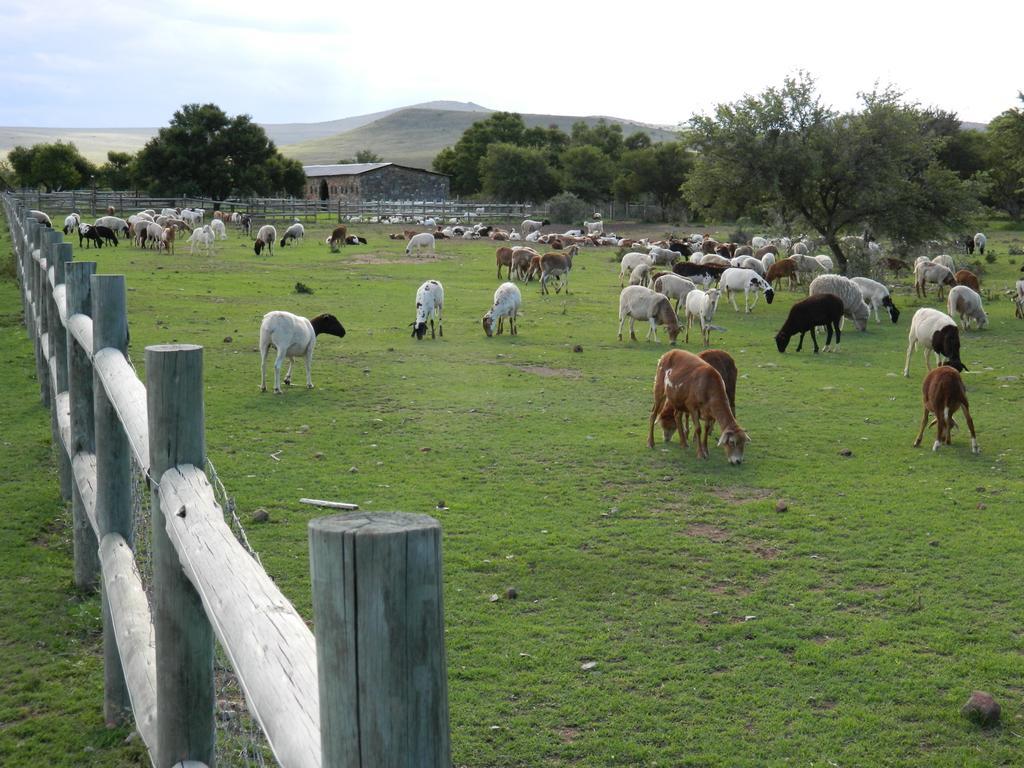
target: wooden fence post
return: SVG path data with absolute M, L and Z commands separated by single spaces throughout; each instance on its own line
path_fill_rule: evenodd
M 315 519 L 309 523 L 310 554 L 320 705 L 323 768 L 373 768 L 377 766 L 447 768 L 451 765 L 441 571 L 440 524 L 430 516 L 399 513 L 359 513 Z
M 61 435 L 57 412 L 59 400 L 57 394 L 68 391 L 68 378 L 67 335 L 57 304 L 56 287 L 65 282 L 65 266 L 72 258 L 72 245 L 63 242 L 63 235 L 59 231 L 47 230 L 48 245 L 45 249 L 49 268 L 53 269 L 53 286 L 47 280 L 48 312 L 48 329 L 51 355 L 54 362 L 53 392 L 51 412 L 51 426 L 54 446 L 57 451 L 56 457 L 61 495 L 67 501 L 71 501 L 73 484 L 71 460 Z
M 167 533 L 159 499 L 159 482 L 167 470 L 187 463 L 203 469 L 205 461 L 204 410 L 202 387 L 202 346 L 173 344 L 146 347 L 145 357 L 151 481 L 153 493 L 152 509 L 154 580 L 154 624 L 156 643 L 158 722 L 157 768 L 167 768 L 180 761 L 193 760 L 214 766 L 215 733 L 214 635 L 198 594 L 183 573 L 176 551 Z
M 126 434 L 103 386 L 89 364 L 78 385 L 82 424 L 76 427 L 73 404 L 72 443 L 76 451 L 93 451 L 96 459 L 96 514 L 101 542 L 108 533 L 118 533 L 133 547 L 131 451 Z M 108 347 L 127 353 L 126 285 L 123 275 L 95 276 L 95 262 L 81 262 L 68 265 L 68 317 L 75 313 L 93 316 L 93 352 Z M 111 727 L 131 720 L 131 703 L 105 587 L 101 590 L 103 625 L 104 679 L 104 719 Z M 77 399 L 72 388 L 72 403 Z

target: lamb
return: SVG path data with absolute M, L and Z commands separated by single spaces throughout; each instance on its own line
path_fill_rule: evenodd
M 671 248 L 664 248 L 653 245 L 649 247 L 649 254 L 653 264 L 671 266 L 679 257 L 679 253 Z
M 967 370 L 960 359 L 960 342 L 958 325 L 950 316 L 938 310 L 926 307 L 922 307 L 916 311 L 912 319 L 908 339 L 908 345 L 903 376 L 909 378 L 909 368 L 911 355 L 916 346 L 920 345 L 923 351 L 926 368 L 931 371 L 930 352 L 946 358 L 946 364 L 960 371 Z
M 500 335 L 503 331 L 502 327 L 504 318 L 509 318 L 510 335 L 517 335 L 517 316 L 522 303 L 521 292 L 515 284 L 510 282 L 504 282 L 496 289 L 492 306 L 482 319 L 483 328 L 487 337 L 491 337 L 494 332 L 495 321 L 497 325 L 496 333 Z
M 937 451 L 941 444 L 951 445 L 951 431 L 956 424 L 953 417 L 957 410 L 962 410 L 970 432 L 972 453 L 979 454 L 979 449 L 974 425 L 969 409 L 965 386 L 959 372 L 946 364 L 931 370 L 925 377 L 922 383 L 923 404 L 924 410 L 920 430 L 912 446 L 919 447 L 928 424 L 929 414 L 934 414 L 937 432 L 932 451 Z
M 321 314 L 309 319 L 284 311 L 271 311 L 264 316 L 261 323 L 259 345 L 261 368 L 261 391 L 266 392 L 265 360 L 271 343 L 276 349 L 274 394 L 282 394 L 280 374 L 283 361 L 287 356 L 289 363 L 284 381 L 286 385 L 290 385 L 293 360 L 296 356 L 303 356 L 306 370 L 306 388 L 312 390 L 311 362 L 317 335 L 328 334 L 343 338 L 346 332 L 340 321 L 333 314 Z
M 976 292 L 980 293 L 980 285 L 977 277 L 973 272 L 963 269 L 958 271 L 953 275 L 957 285 L 964 285 L 969 287 Z
M 213 219 L 210 224 L 211 230 L 217 239 L 222 240 L 227 240 L 226 227 L 223 219 Z
M 559 280 L 560 286 L 556 286 L 556 294 L 563 286 L 568 296 L 568 281 L 572 266 L 573 257 L 578 253 L 578 246 L 574 245 L 562 252 L 554 251 L 543 254 L 540 261 L 541 271 L 541 293 L 548 294 L 547 283 L 553 277 Z
M 146 238 L 149 242 L 151 247 L 159 248 L 159 245 L 162 241 L 164 226 L 155 222 L 151 222 L 146 225 Z
M 685 300 L 687 294 L 696 288 L 695 283 L 688 279 L 672 273 L 657 277 L 654 281 L 653 290 L 666 296 L 667 298 L 675 300 L 674 310 L 678 313 L 680 302 Z
M 167 227 L 162 230 L 159 246 L 170 253 L 172 255 L 174 255 L 174 246 L 176 234 L 176 229 L 172 227 Z
M 736 414 L 735 394 L 738 375 L 738 370 L 735 362 L 731 355 L 723 350 L 713 349 L 701 351 L 697 356 L 716 369 L 722 377 L 731 410 Z M 670 442 L 672 436 L 676 431 L 676 411 L 672 403 L 666 400 L 659 417 L 665 442 Z M 689 437 L 689 414 L 685 412 L 683 429 L 686 437 Z
M 781 281 L 783 277 L 789 278 L 789 286 L 791 290 L 795 289 L 796 281 L 797 264 L 794 258 L 790 257 L 777 261 L 768 267 L 764 278 L 776 288 L 780 287 Z
M 527 246 L 514 246 L 512 249 L 512 265 L 509 278 L 514 274 L 518 280 L 527 280 L 530 275 L 531 264 L 533 259 L 537 258 L 537 268 L 540 269 L 540 254 L 534 248 Z
M 620 289 L 624 284 L 624 279 L 626 275 L 631 274 L 637 265 L 644 264 L 653 265 L 653 259 L 647 254 L 639 252 L 629 252 L 624 255 L 620 262 Z
M 539 233 L 541 228 L 544 226 L 549 226 L 551 222 L 546 219 L 541 221 L 526 219 L 521 223 L 521 233 L 525 240 L 531 233 Z
M 346 243 L 347 237 L 347 225 L 337 225 L 334 229 L 329 237 L 324 242 L 330 246 L 330 251 L 334 253 L 338 252 L 340 246 Z
M 62 230 L 65 235 L 68 235 L 77 230 L 81 223 L 81 216 L 77 213 L 72 213 L 66 217 Z
M 795 260 L 797 271 L 797 281 L 799 282 L 801 277 L 815 275 L 825 271 L 823 265 L 813 257 L 803 254 L 794 254 L 791 258 Z
M 876 317 L 876 322 L 880 324 L 879 307 L 885 307 L 893 323 L 897 323 L 900 312 L 892 301 L 889 290 L 886 286 L 872 279 L 864 277 L 854 277 L 850 279 L 860 291 L 864 300 Z
M 739 256 L 733 260 L 733 266 L 738 268 L 751 269 L 758 273 L 761 277 L 765 277 L 766 273 L 766 267 L 762 261 L 752 256 Z
M 685 300 L 686 330 L 685 342 L 689 343 L 689 332 L 694 318 L 698 319 L 700 325 L 703 345 L 706 350 L 710 345 L 710 330 L 724 330 L 711 324 L 720 295 L 719 290 L 713 288 L 706 291 L 696 289 L 688 293 Z
M 653 432 L 655 423 L 668 402 L 673 408 L 681 445 L 686 448 L 687 440 L 681 421 L 684 413 L 693 419 L 698 458 L 705 459 L 709 457 L 708 442 L 712 421 L 718 423 L 721 433 L 717 445 L 724 447 L 729 464 L 737 465 L 742 462 L 744 449 L 750 439 L 746 432 L 736 421 L 729 403 L 725 384 L 721 375 L 714 367 L 696 355 L 682 350 L 670 350 L 661 357 L 657 367 L 654 384 L 654 401 L 649 420 L 648 446 L 654 448 Z
M 254 245 L 254 251 L 257 256 L 261 254 L 262 250 L 266 249 L 269 251 L 269 255 L 273 256 L 273 247 L 277 237 L 277 231 L 274 226 L 269 224 L 261 226 L 257 233 L 256 239 Z
M 405 251 L 406 255 L 410 255 L 413 249 L 419 251 L 428 249 L 433 252 L 436 252 L 435 245 L 435 239 L 432 233 L 420 233 L 414 235 L 409 239 Z
M 854 321 L 855 326 L 858 331 L 865 331 L 870 313 L 870 309 L 865 302 L 861 291 L 850 279 L 840 275 L 828 274 L 816 277 L 809 286 L 809 295 L 828 293 L 838 296 L 844 304 L 844 315 Z
M 79 225 L 78 231 L 79 235 L 79 244 L 81 249 L 84 241 L 88 241 L 89 248 L 94 242 L 97 248 L 102 248 L 103 240 L 99 233 L 93 225 L 83 224 Z
M 719 288 L 732 303 L 734 310 L 738 312 L 738 307 L 736 303 L 734 293 L 743 290 L 745 303 L 745 312 L 750 313 L 757 302 L 759 293 L 763 291 L 767 303 L 771 304 L 774 298 L 774 291 L 769 283 L 754 270 L 738 268 L 728 268 L 723 272 L 719 282 Z M 752 291 L 755 297 L 753 303 L 748 305 L 749 296 Z
M 947 285 L 952 286 L 956 284 L 953 272 L 945 266 L 925 260 L 916 264 L 914 269 L 915 279 L 915 295 L 921 298 L 927 298 L 927 283 L 934 283 L 938 285 L 938 296 L 943 297 L 942 286 Z
M 963 328 L 966 332 L 970 320 L 974 321 L 977 328 L 982 329 L 988 325 L 988 317 L 982 307 L 982 297 L 975 291 L 965 285 L 958 285 L 950 290 L 947 299 L 947 306 L 949 315 L 954 317 L 959 316 Z
M 841 340 L 841 331 L 840 322 L 843 316 L 844 306 L 843 301 L 836 295 L 829 293 L 823 293 L 810 296 L 796 303 L 791 307 L 785 323 L 775 336 L 777 347 L 780 353 L 784 353 L 792 336 L 799 332 L 800 338 L 796 352 L 801 351 L 805 333 L 811 332 L 814 353 L 819 354 L 819 347 L 816 339 L 815 326 L 824 325 L 828 331 L 825 347 L 827 353 L 830 349 L 832 337 L 834 331 L 836 339 L 835 351 L 838 351 Z
M 955 264 L 951 256 L 947 254 L 941 254 L 932 258 L 932 263 L 944 266 L 954 273 L 957 271 Z
M 305 228 L 300 222 L 295 222 L 286 229 L 280 241 L 280 246 L 283 248 L 287 246 L 290 241 L 295 242 L 304 239 Z
M 194 230 L 189 238 L 190 248 L 190 253 L 194 255 L 198 247 L 204 251 L 207 255 L 210 255 L 214 246 L 215 238 L 213 231 L 210 225 L 205 225 Z
M 630 340 L 637 341 L 634 329 L 636 320 L 647 320 L 650 325 L 646 340 L 650 341 L 652 336 L 655 343 L 657 343 L 657 325 L 661 324 L 665 326 L 669 335 L 670 343 L 674 345 L 680 330 L 677 316 L 667 296 L 663 295 L 643 286 L 626 286 L 620 293 L 618 339 L 622 341 L 622 330 L 627 316 L 630 322 Z
M 649 264 L 642 264 L 636 266 L 631 272 L 629 280 L 629 285 L 641 285 L 649 288 L 651 284 L 651 269 Z
M 987 238 L 984 234 L 979 232 L 974 235 L 973 241 L 975 246 L 979 251 L 981 255 L 984 255 L 985 247 L 987 242 Z
M 507 268 L 508 272 L 508 279 L 511 280 L 511 276 L 513 263 L 513 247 L 501 246 L 496 249 L 496 256 L 497 276 L 500 280 L 502 276 L 502 268 Z
M 434 321 L 436 316 L 438 335 L 443 337 L 442 314 L 444 299 L 444 293 L 442 284 L 435 280 L 428 280 L 419 287 L 416 294 L 416 320 L 411 325 L 413 329 L 412 335 L 419 340 L 423 339 L 426 329 L 426 321 L 430 320 L 431 339 L 435 338 Z

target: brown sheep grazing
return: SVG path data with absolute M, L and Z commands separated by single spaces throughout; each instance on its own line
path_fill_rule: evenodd
M 795 289 L 796 284 L 797 264 L 796 260 L 790 257 L 778 260 L 767 269 L 765 276 L 766 281 L 771 284 L 777 289 L 781 287 L 781 281 L 783 277 L 787 277 L 789 281 L 789 286 L 791 290 Z
M 963 285 L 969 287 L 977 293 L 980 293 L 979 281 L 976 275 L 970 271 L 965 269 L 957 271 L 954 275 L 954 279 L 957 285 Z
M 655 422 L 660 416 L 667 401 L 675 408 L 676 425 L 682 446 L 687 447 L 687 439 L 682 422 L 683 415 L 687 414 L 693 419 L 698 458 L 709 458 L 708 441 L 712 422 L 718 422 L 721 434 L 717 444 L 723 447 L 729 462 L 735 465 L 742 463 L 744 448 L 751 439 L 736 421 L 729 403 L 725 384 L 721 375 L 714 367 L 696 355 L 682 350 L 671 350 L 662 356 L 658 363 L 654 385 L 654 402 L 649 421 L 648 447 L 654 448 L 653 430 Z
M 723 350 L 715 349 L 701 351 L 698 356 L 717 370 L 722 377 L 730 405 L 734 415 L 736 411 L 735 396 L 736 385 L 738 376 L 738 370 L 733 357 Z M 669 442 L 676 430 L 676 414 L 674 406 L 667 399 L 659 416 L 665 442 Z M 689 413 L 684 415 L 684 429 L 689 437 Z
M 496 249 L 496 254 L 497 276 L 500 280 L 502 276 L 502 268 L 508 268 L 508 279 L 511 279 L 511 274 L 513 262 L 513 249 L 510 247 L 503 246 Z
M 956 424 L 953 417 L 956 411 L 962 409 L 971 435 L 971 449 L 976 455 L 979 451 L 974 424 L 969 409 L 965 386 L 959 372 L 950 366 L 942 365 L 930 371 L 923 380 L 922 387 L 924 411 L 920 429 L 913 445 L 919 447 L 928 424 L 929 414 L 935 414 L 933 424 L 937 424 L 937 435 L 932 450 L 936 452 L 941 444 L 951 445 L 951 430 Z
M 337 252 L 340 246 L 346 243 L 347 237 L 347 225 L 338 225 L 333 231 L 331 235 L 325 241 L 330 247 L 330 252 Z

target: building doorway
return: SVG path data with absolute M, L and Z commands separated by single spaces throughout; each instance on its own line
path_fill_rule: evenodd
M 319 199 L 324 202 L 330 198 L 328 185 L 326 179 L 322 179 L 320 183 L 319 192 Z

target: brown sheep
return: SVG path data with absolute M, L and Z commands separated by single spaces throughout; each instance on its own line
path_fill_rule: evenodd
M 723 350 L 715 349 L 701 351 L 698 356 L 717 370 L 722 377 L 731 409 L 736 414 L 735 393 L 738 374 L 738 370 L 733 357 Z M 660 415 L 660 421 L 666 443 L 670 441 L 676 430 L 675 408 L 667 399 Z M 689 413 L 684 415 L 684 428 L 689 437 Z
M 787 277 L 789 281 L 789 286 L 791 290 L 795 289 L 797 268 L 797 262 L 791 257 L 778 260 L 768 268 L 765 277 L 766 281 L 773 285 L 776 289 L 781 287 L 781 281 L 783 277 Z
M 956 424 L 953 416 L 957 410 L 962 409 L 971 435 L 971 449 L 976 455 L 979 451 L 974 424 L 970 412 L 964 384 L 959 372 L 950 366 L 942 365 L 930 371 L 923 380 L 922 387 L 924 411 L 920 429 L 913 445 L 919 447 L 928 424 L 929 414 L 935 414 L 933 423 L 937 425 L 937 435 L 932 450 L 936 452 L 941 444 L 951 445 L 951 430 Z
M 325 241 L 330 247 L 331 252 L 337 252 L 340 246 L 345 244 L 347 237 L 347 225 L 339 225 L 332 230 L 332 234 Z
M 954 279 L 957 285 L 964 285 L 969 287 L 977 293 L 980 293 L 979 281 L 976 275 L 970 271 L 965 269 L 957 271 L 954 275 Z

